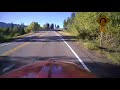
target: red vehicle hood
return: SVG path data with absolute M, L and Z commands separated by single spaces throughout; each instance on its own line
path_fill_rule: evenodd
M 30 65 L 24 66 L 20 68 L 7 73 L 8 74 L 5 74 L 1 76 L 0 77 L 1 78 L 96 78 L 96 76 L 89 72 L 77 66 L 76 64 L 72 63 L 65 62 L 51 61 L 39 61 L 41 62 L 37 62 Z

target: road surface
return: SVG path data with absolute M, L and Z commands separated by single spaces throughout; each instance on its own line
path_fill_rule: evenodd
M 0 46 L 0 75 L 1 75 L 8 72 L 12 70 L 20 67 L 24 65 L 30 64 L 34 62 L 48 60 L 64 61 L 73 62 L 77 64 L 81 67 L 93 73 L 99 77 L 120 77 L 119 69 L 114 66 L 97 62 L 96 62 L 93 60 L 81 50 L 74 44 L 74 41 L 70 40 L 69 37 L 62 36 L 59 34 L 54 30 L 50 30 L 46 31 L 38 31 L 32 34 L 19 39 L 17 39 L 13 41 L 5 43 L 1 43 Z

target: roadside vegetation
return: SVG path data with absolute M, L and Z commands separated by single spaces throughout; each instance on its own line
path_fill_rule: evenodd
M 39 26 L 41 25 L 37 23 L 39 22 L 31 22 L 31 24 L 27 26 L 26 26 L 23 24 L 22 24 L 18 26 L 14 26 L 13 22 L 12 24 L 11 22 L 11 27 L 4 28 L 0 28 L 0 43 L 5 42 L 12 40 L 16 38 L 22 37 L 26 35 L 31 34 L 35 31 L 42 30 L 55 29 L 59 29 L 60 28 L 59 25 L 53 24 L 54 23 L 51 24 L 47 23 L 42 26 L 44 27 Z
M 64 22 L 64 31 L 67 32 L 71 33 L 73 35 L 71 36 L 75 36 L 77 37 L 77 41 L 82 42 L 86 48 L 87 47 L 89 49 L 102 54 L 106 56 L 107 58 L 112 60 L 115 63 L 120 64 L 120 12 L 75 12 L 77 13 L 72 13 L 70 17 L 69 17 L 65 20 L 64 20 L 63 24 Z M 110 20 L 110 22 L 106 25 L 105 32 L 103 34 L 103 43 L 102 47 L 99 46 L 100 36 L 99 24 L 98 24 L 96 20 L 97 20 L 100 15 L 106 15 Z
M 42 27 L 40 27 L 40 25 L 36 22 L 32 22 L 31 24 L 25 27 L 24 24 L 22 24 L 19 26 L 14 26 L 14 24 L 11 24 L 11 27 L 5 28 L 0 28 L 0 42 L 4 42 L 12 40 L 16 38 L 17 38 L 17 37 L 22 35 L 22 36 L 37 30 L 42 29 Z
M 43 29 L 59 29 L 60 27 L 61 26 L 51 23 L 53 24 L 47 23 L 43 25 Z

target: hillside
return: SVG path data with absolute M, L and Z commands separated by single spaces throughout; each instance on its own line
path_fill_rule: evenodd
M 0 28 L 3 28 L 12 27 L 12 23 L 8 23 L 0 22 Z M 22 26 L 19 24 L 13 24 L 13 26 Z M 25 26 L 25 25 L 24 24 L 24 26 Z

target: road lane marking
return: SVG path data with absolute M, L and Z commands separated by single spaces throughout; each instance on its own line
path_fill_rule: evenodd
M 8 51 L 1 55 L 1 56 L 5 56 L 9 55 L 19 49 L 31 43 L 29 42 L 25 42 L 27 43 L 24 43 Z
M 44 36 L 44 35 L 48 33 L 49 32 L 46 32 L 41 35 L 38 34 L 38 37 Z
M 75 52 L 65 40 L 55 31 L 54 31 L 64 42 L 69 48 L 76 57 L 80 62 L 85 69 L 90 72 L 91 72 L 88 68 L 84 63 Z
M 10 44 L 12 43 L 8 43 L 6 44 L 0 45 L 0 47 L 5 46 Z
M 34 34 L 34 32 L 32 32 L 30 33 L 18 36 L 17 37 L 17 38 L 21 37 L 25 37 L 29 35 Z
M 23 47 L 31 43 L 32 42 L 27 42 L 25 43 L 24 43 L 8 51 L 1 55 L 0 56 L 5 56 L 9 55 L 14 52 Z M 48 32 L 44 33 L 38 36 L 40 37 L 46 34 Z
M 16 37 L 27 37 L 27 35 L 29 36 L 30 35 L 35 33 L 29 33 L 29 34 L 26 34 L 18 36 Z M 10 44 L 12 43 L 8 43 L 6 44 L 0 45 L 0 47 L 5 46 Z M 18 40 L 19 40 L 19 39 L 18 38 Z

